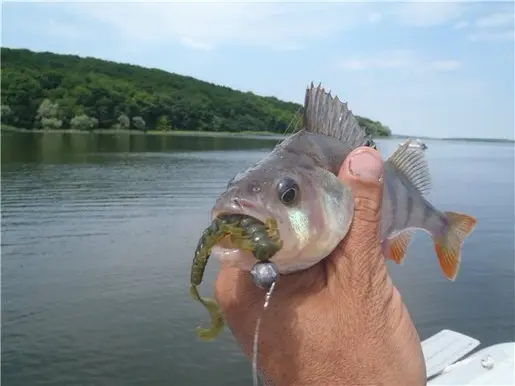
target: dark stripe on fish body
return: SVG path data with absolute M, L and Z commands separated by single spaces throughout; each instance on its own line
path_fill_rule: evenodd
M 407 228 L 410 221 L 413 209 L 413 207 L 414 201 L 412 196 L 408 190 L 407 195 L 407 207 L 406 211 L 405 220 L 403 226 L 404 229 Z
M 386 234 L 389 235 L 391 234 L 395 226 L 395 224 L 396 214 L 398 210 L 397 203 L 396 189 L 393 183 L 395 179 L 391 179 L 387 178 L 385 181 L 390 201 L 391 211 L 391 215 L 387 230 L 386 229 Z
M 433 212 L 431 209 L 431 207 L 424 202 L 423 209 L 423 222 L 424 224 L 427 229 L 431 229 L 431 221 L 433 216 Z

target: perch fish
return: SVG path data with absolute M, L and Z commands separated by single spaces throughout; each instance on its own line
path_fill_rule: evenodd
M 212 217 L 214 221 L 224 215 L 235 214 L 255 219 L 263 224 L 271 219 L 275 219 L 274 242 L 277 248 L 280 234 L 280 247 L 268 256 L 282 275 L 309 268 L 330 254 L 347 234 L 353 218 L 354 201 L 351 189 L 337 178 L 338 171 L 349 153 L 360 146 L 375 146 L 371 139 L 360 126 L 347 105 L 318 86 L 311 85 L 306 91 L 302 129 L 280 143 L 265 157 L 249 168 L 239 173 L 230 180 L 225 191 L 219 196 L 212 210 Z M 384 186 L 381 225 L 382 250 L 385 258 L 401 263 L 416 230 L 423 230 L 432 237 L 439 263 L 444 275 L 450 280 L 455 280 L 460 266 L 462 245 L 475 227 L 477 219 L 466 214 L 455 212 L 438 210 L 424 196 L 430 190 L 431 179 L 424 152 L 411 148 L 408 140 L 394 152 L 384 163 Z M 236 244 L 213 243 L 210 253 L 221 260 L 249 272 L 258 260 L 250 248 L 242 249 Z

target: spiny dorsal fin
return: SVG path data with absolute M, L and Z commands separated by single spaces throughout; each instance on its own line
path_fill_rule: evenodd
M 423 150 L 418 148 L 411 148 L 410 145 L 413 141 L 407 140 L 388 158 L 387 162 L 391 163 L 395 168 L 405 176 L 420 193 L 424 194 L 428 193 L 431 188 L 431 178 L 426 158 Z
M 352 148 L 356 148 L 360 146 L 375 146 L 370 136 L 367 135 L 364 129 L 360 127 L 356 119 L 348 108 L 346 103 L 342 103 L 337 97 L 333 97 L 322 88 L 320 83 L 316 88 L 311 82 L 311 86 L 306 91 L 304 107 L 304 127 L 306 131 L 329 136 L 346 143 Z

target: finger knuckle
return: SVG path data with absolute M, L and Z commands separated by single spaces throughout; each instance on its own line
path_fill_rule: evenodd
M 380 221 L 381 209 L 381 201 L 374 197 L 363 196 L 355 196 L 355 216 L 361 220 L 367 222 L 376 224 Z

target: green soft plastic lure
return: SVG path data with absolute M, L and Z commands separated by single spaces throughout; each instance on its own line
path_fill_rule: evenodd
M 219 306 L 214 299 L 201 297 L 197 287 L 201 284 L 206 266 L 213 247 L 228 237 L 233 246 L 242 250 L 251 251 L 258 261 L 264 261 L 270 259 L 282 246 L 276 219 L 270 218 L 264 223 L 250 216 L 232 214 L 217 217 L 203 233 L 199 240 L 195 253 L 191 270 L 191 282 L 190 293 L 193 298 L 203 304 L 210 314 L 212 324 L 210 328 L 197 327 L 197 335 L 203 340 L 212 340 L 220 334 L 224 326 L 224 316 Z

